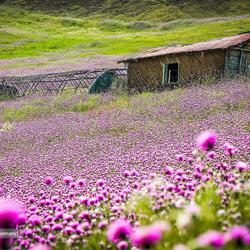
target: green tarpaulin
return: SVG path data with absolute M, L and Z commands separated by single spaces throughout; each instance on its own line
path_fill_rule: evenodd
M 106 71 L 99 76 L 98 76 L 89 89 L 89 94 L 94 94 L 103 92 L 107 91 L 111 87 L 113 80 L 114 76 L 114 72 L 111 70 L 107 71 Z

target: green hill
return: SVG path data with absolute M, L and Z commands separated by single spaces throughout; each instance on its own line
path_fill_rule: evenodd
M 216 0 L 191 0 L 187 1 L 179 0 L 144 0 L 140 1 L 134 0 L 92 0 L 88 1 L 82 0 L 42 0 L 0 0 L 0 75 L 9 74 L 9 70 L 16 69 L 45 67 L 49 66 L 57 67 L 56 71 L 61 70 L 60 65 L 72 65 L 71 70 L 77 61 L 80 68 L 79 59 L 93 55 L 124 55 L 138 52 L 151 47 L 189 43 L 232 35 L 250 30 L 250 6 L 247 0 L 232 1 Z M 10 61 L 4 59 L 12 59 Z
M 166 21 L 187 18 L 199 18 L 219 16 L 228 16 L 245 14 L 250 13 L 250 5 L 248 0 L 183 0 L 106 0 L 52 0 L 7 0 L 3 1 L 5 5 L 22 7 L 28 10 L 42 11 L 45 13 L 72 15 L 80 17 L 91 16 L 102 16 L 121 19 L 123 18 L 137 20 L 149 20 Z

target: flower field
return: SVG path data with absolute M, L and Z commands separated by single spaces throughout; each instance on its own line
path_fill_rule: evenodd
M 20 236 L 17 240 L 0 238 L 0 249 L 68 249 L 172 249 L 176 250 L 209 249 L 248 249 L 250 242 L 250 181 L 249 176 L 250 84 L 249 79 L 236 79 L 211 85 L 197 86 L 158 93 L 144 93 L 131 96 L 111 94 L 92 96 L 83 93 L 73 94 L 69 92 L 56 96 L 34 96 L 0 102 L 0 198 L 0 228 L 12 229 L 18 227 Z

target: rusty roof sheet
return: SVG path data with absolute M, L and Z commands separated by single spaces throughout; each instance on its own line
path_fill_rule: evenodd
M 209 41 L 196 43 L 188 45 L 180 45 L 168 47 L 161 47 L 150 49 L 144 52 L 131 57 L 124 58 L 124 59 L 119 61 L 119 63 L 121 62 L 125 62 L 137 60 L 147 58 L 161 56 L 170 54 L 185 53 L 200 51 L 210 50 L 221 49 L 225 49 L 242 43 L 246 41 L 250 40 L 250 33 L 245 33 L 238 35 L 234 36 L 211 40 Z

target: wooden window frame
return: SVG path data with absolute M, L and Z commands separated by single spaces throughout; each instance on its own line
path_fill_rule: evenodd
M 180 78 L 180 63 L 178 60 L 177 62 L 169 63 L 165 63 L 161 66 L 163 66 L 163 73 L 162 80 L 162 84 L 165 84 L 178 83 Z M 167 80 L 166 79 L 166 72 L 169 72 L 168 67 L 172 64 L 177 64 L 178 66 L 178 73 L 177 78 L 179 79 L 175 82 L 170 82 L 169 79 L 169 75 L 168 73 Z

